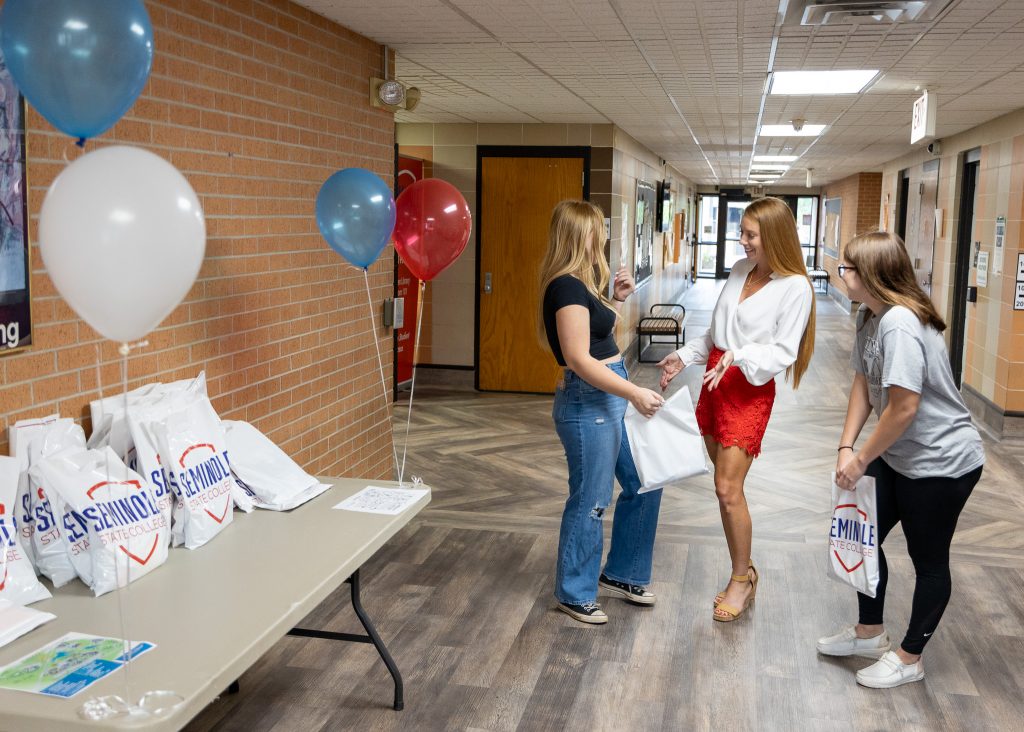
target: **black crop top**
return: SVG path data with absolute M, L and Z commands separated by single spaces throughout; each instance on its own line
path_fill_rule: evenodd
M 543 305 L 543 314 L 546 333 L 550 347 L 559 365 L 566 366 L 557 334 L 556 311 L 568 305 L 582 305 L 588 309 L 590 316 L 590 355 L 596 359 L 602 360 L 620 353 L 613 334 L 616 313 L 593 295 L 581 281 L 570 275 L 562 275 L 551 282 L 545 291 Z

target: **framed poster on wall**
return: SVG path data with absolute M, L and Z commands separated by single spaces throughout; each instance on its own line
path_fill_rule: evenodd
M 840 227 L 842 198 L 825 199 L 824 206 L 824 219 L 823 224 L 824 228 L 822 240 L 825 254 L 835 259 L 839 259 L 839 250 L 841 243 Z
M 25 104 L 4 63 L 0 57 L 0 356 L 31 345 L 30 251 L 27 230 L 27 201 L 25 141 Z
M 634 277 L 637 287 L 653 276 L 653 251 L 654 229 L 656 225 L 656 188 L 650 183 L 639 179 L 637 183 L 634 254 Z

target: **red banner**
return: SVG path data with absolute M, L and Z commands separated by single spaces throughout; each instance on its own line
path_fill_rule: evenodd
M 420 283 L 412 274 L 400 257 L 397 272 L 397 298 L 404 298 L 403 327 L 395 329 L 396 349 L 396 380 L 400 385 L 412 379 L 414 365 L 416 317 Z M 405 188 L 423 178 L 423 160 L 400 155 L 398 159 L 397 192 L 399 196 Z

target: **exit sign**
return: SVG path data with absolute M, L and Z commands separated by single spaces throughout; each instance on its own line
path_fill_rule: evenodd
M 913 144 L 925 138 L 934 138 L 935 134 L 937 102 L 936 96 L 925 91 L 923 95 L 915 101 L 913 106 L 912 125 L 910 142 Z

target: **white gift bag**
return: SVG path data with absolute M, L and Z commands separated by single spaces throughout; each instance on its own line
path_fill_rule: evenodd
M 836 475 L 833 471 L 832 476 L 832 515 L 828 549 L 829 553 L 828 574 L 831 578 L 850 586 L 866 596 L 875 597 L 879 578 L 877 513 L 874 477 L 863 476 L 857 483 L 854 490 L 844 490 L 836 484 Z
M 624 419 L 632 455 L 642 484 L 640 493 L 658 489 L 667 484 L 708 472 L 706 463 L 704 442 L 696 422 L 695 412 L 688 388 L 681 388 L 649 419 L 644 417 L 630 404 L 627 408 Z
M 231 470 L 237 481 L 241 482 L 253 495 L 255 505 L 260 508 L 279 511 L 286 511 L 305 503 L 331 487 L 329 484 L 323 484 L 307 473 L 288 455 L 254 426 L 244 421 L 223 420 L 222 425 L 225 430 Z

